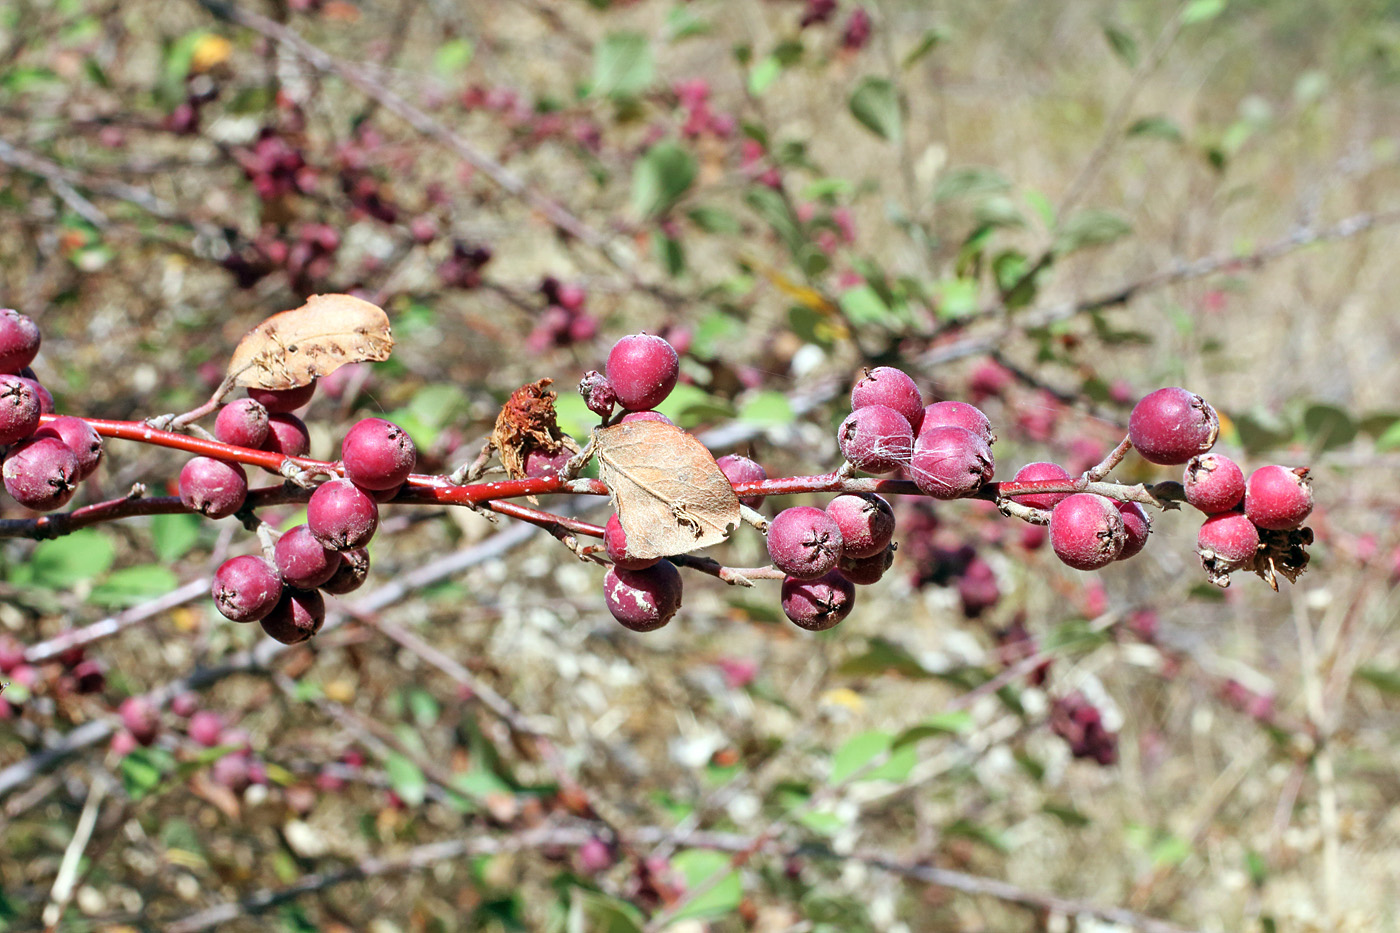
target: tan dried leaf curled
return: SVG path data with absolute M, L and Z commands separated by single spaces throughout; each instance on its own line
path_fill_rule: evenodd
M 387 360 L 394 345 L 388 317 L 382 309 L 367 301 L 344 294 L 313 295 L 301 308 L 276 314 L 266 319 L 243 338 L 235 349 L 227 370 L 235 385 L 274 390 L 289 389 L 304 385 L 348 363 Z
M 607 486 L 626 537 L 628 554 L 639 558 L 666 557 L 685 553 L 726 540 L 730 527 L 740 523 L 739 503 L 731 485 L 708 450 L 700 441 L 674 425 L 651 421 L 633 421 L 595 430 L 593 437 L 601 481 Z

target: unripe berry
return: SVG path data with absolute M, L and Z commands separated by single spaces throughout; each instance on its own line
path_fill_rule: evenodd
M 284 644 L 294 644 L 307 640 L 319 631 L 325 619 L 324 597 L 317 591 L 287 587 L 275 608 L 259 622 L 266 634 Z
M 665 399 L 675 387 L 679 373 L 679 360 L 676 352 L 669 342 L 660 337 L 643 333 L 625 337 L 619 340 L 610 351 L 606 367 L 606 374 L 618 401 L 626 408 L 633 411 L 653 409 Z
M 783 510 L 771 521 L 767 534 L 767 547 L 770 557 L 777 568 L 792 577 L 811 580 L 819 578 L 834 568 L 842 555 L 843 543 L 839 527 L 833 518 L 821 509 L 809 506 L 798 506 Z
M 77 480 L 84 480 L 95 471 L 103 456 L 103 443 L 101 437 L 85 419 L 71 416 L 61 416 L 45 424 L 35 432 L 37 436 L 53 436 L 61 439 L 74 455 L 78 466 Z
M 640 570 L 626 570 L 611 566 L 605 574 L 604 583 L 605 602 L 611 614 L 625 627 L 633 631 L 646 632 L 661 628 L 673 617 L 680 607 L 683 590 L 681 576 L 673 563 L 663 560 L 653 566 Z
M 224 728 L 222 717 L 211 711 L 198 711 L 191 716 L 186 728 L 187 733 L 191 740 L 205 747 L 213 747 L 218 745 Z
M 331 578 L 319 587 L 325 593 L 333 595 L 343 595 L 358 589 L 365 582 L 370 566 L 368 551 L 364 548 L 358 548 L 341 552 L 341 563 Z
M 1208 516 L 1198 534 L 1197 553 L 1207 573 L 1216 577 L 1247 566 L 1253 559 L 1260 543 L 1258 530 L 1246 515 L 1234 511 Z
M 1104 567 L 1119 557 L 1126 543 L 1127 535 L 1122 516 L 1113 500 L 1098 495 L 1081 493 L 1068 496 L 1053 508 L 1049 528 L 1052 547 L 1057 556 L 1068 566 L 1082 570 L 1092 570 Z
M 251 398 L 237 400 L 222 407 L 216 418 L 214 432 L 216 439 L 227 444 L 254 449 L 263 449 L 270 431 L 268 410 L 259 402 Z
M 179 476 L 179 496 L 184 506 L 213 519 L 224 518 L 237 512 L 245 501 L 248 487 L 246 473 L 240 464 L 207 457 L 195 457 L 185 464 Z
M 132 696 L 122 701 L 118 709 L 118 713 L 125 728 L 139 744 L 149 746 L 154 742 L 159 732 L 160 723 L 159 712 L 156 706 L 143 696 Z
M 1234 461 L 1224 455 L 1211 453 L 1194 457 L 1187 463 L 1184 473 L 1183 484 L 1186 501 L 1206 514 L 1214 514 L 1232 510 L 1243 500 L 1245 493 L 1245 479 L 1241 469 Z
M 604 419 L 610 418 L 617 401 L 617 396 L 610 381 L 596 370 L 589 370 L 584 376 L 578 385 L 578 390 L 590 411 Z
M 1261 528 L 1271 530 L 1288 530 L 1299 527 L 1311 512 L 1314 502 L 1307 468 L 1291 469 L 1277 464 L 1257 468 L 1249 477 L 1244 498 L 1244 509 L 1251 522 Z
M 262 405 L 269 414 L 289 413 L 309 403 L 315 392 L 317 380 L 313 380 L 304 386 L 281 390 L 274 390 L 251 387 L 247 389 L 248 397 Z
M 1216 441 L 1219 429 L 1218 414 L 1203 398 L 1179 387 L 1168 387 L 1154 391 L 1138 402 L 1131 412 L 1129 424 L 1129 440 L 1148 462 L 1165 465 L 1184 464 L 1194 456 L 1208 451 Z
M 281 535 L 274 548 L 275 563 L 284 581 L 289 587 L 306 590 L 313 589 L 328 581 L 339 567 L 342 558 L 337 551 L 327 549 L 313 537 L 307 525 L 301 524 Z
M 342 457 L 346 477 L 357 485 L 369 490 L 387 490 L 396 488 L 406 480 L 415 465 L 416 449 L 412 441 L 400 427 L 384 419 L 366 418 L 353 426 L 342 443 Z
M 606 524 L 604 539 L 605 551 L 616 567 L 626 570 L 642 570 L 657 563 L 660 558 L 634 558 L 627 555 L 626 548 L 626 537 L 617 514 L 612 514 Z
M 57 437 L 30 437 L 9 450 L 3 462 L 3 484 L 7 492 L 20 504 L 35 511 L 53 511 L 70 501 L 77 484 L 78 465 L 72 451 Z
M 891 472 L 910 461 L 914 440 L 907 420 L 895 410 L 883 405 L 871 404 L 853 411 L 838 428 L 837 437 L 842 453 L 857 469 L 876 474 Z
M 33 387 L 19 377 L 12 375 L 0 375 L 0 445 L 10 444 L 28 437 L 37 430 L 41 413 L 39 398 Z
M 730 483 L 751 482 L 761 481 L 768 478 L 764 468 L 752 459 L 736 454 L 728 454 L 717 459 L 716 463 Z M 765 496 L 746 496 L 739 499 L 740 503 L 753 509 L 762 506 Z
M 873 555 L 857 558 L 843 555 L 837 566 L 837 572 L 852 583 L 858 585 L 871 585 L 879 581 L 892 564 L 894 557 L 895 547 L 891 544 Z
M 378 508 L 374 499 L 349 480 L 341 478 L 324 482 L 312 493 L 307 506 L 307 524 L 314 538 L 326 548 L 338 551 L 345 551 L 367 545 L 378 526 Z
M 886 365 L 865 370 L 862 376 L 853 386 L 851 393 L 851 406 L 854 411 L 873 405 L 882 405 L 894 410 L 904 418 L 915 435 L 920 431 L 924 415 L 922 396 L 913 379 L 901 370 Z
M 41 344 L 41 334 L 36 324 L 31 318 L 12 309 L 0 309 L 0 374 L 14 374 L 30 364 L 36 356 Z
M 1145 546 L 1151 531 L 1151 519 L 1139 503 L 1114 500 L 1123 520 L 1126 536 L 1123 548 L 1117 560 L 1126 560 L 1141 552 Z
M 967 497 L 974 493 L 993 475 L 994 459 L 989 446 L 983 439 L 965 428 L 956 426 L 938 426 L 924 432 L 916 439 L 909 471 L 919 489 L 934 498 L 948 500 Z
M 215 573 L 211 590 L 211 595 L 219 612 L 228 619 L 237 622 L 250 622 L 259 620 L 272 611 L 281 597 L 283 587 L 281 579 L 273 565 L 259 556 L 245 555 L 231 558 L 223 562 Z
M 827 504 L 825 511 L 837 523 L 843 542 L 843 557 L 853 559 L 869 558 L 884 552 L 892 539 L 895 528 L 895 517 L 889 502 L 879 495 L 869 493 L 840 494 Z
M 1049 462 L 1033 462 L 1021 467 L 1013 477 L 1012 483 L 1049 480 L 1071 481 L 1072 477 L 1064 468 L 1057 464 Z M 1018 503 L 1034 508 L 1047 510 L 1051 509 L 1071 493 L 1065 492 L 1056 493 L 1038 493 L 1019 495 L 1011 497 Z
M 261 449 L 281 454 L 284 458 L 305 457 L 310 447 L 310 437 L 305 423 L 295 415 L 286 413 L 270 415 L 268 421 L 268 435 Z
M 833 571 L 816 579 L 806 580 L 790 576 L 785 578 L 781 587 L 781 605 L 786 616 L 799 627 L 809 631 L 821 631 L 829 629 L 840 623 L 852 610 L 855 598 L 855 585 L 840 573 Z
M 948 400 L 932 403 L 923 409 L 922 433 L 936 426 L 958 426 L 963 427 L 980 437 L 990 446 L 996 439 L 988 418 L 981 410 L 965 402 Z

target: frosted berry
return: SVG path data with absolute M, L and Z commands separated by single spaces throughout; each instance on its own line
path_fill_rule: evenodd
M 790 576 L 785 578 L 781 587 L 781 603 L 784 613 L 794 624 L 808 631 L 822 631 L 832 628 L 848 616 L 855 602 L 855 585 L 839 572 L 831 572 L 817 579 L 805 580 Z
M 872 585 L 880 580 L 893 563 L 895 549 L 894 545 L 887 545 L 884 549 L 870 556 L 857 558 L 843 555 L 837 566 L 838 572 L 853 584 L 860 585 Z
M 871 404 L 853 411 L 838 428 L 837 439 L 842 453 L 857 469 L 876 474 L 892 472 L 910 461 L 914 442 L 913 433 L 906 419 L 892 408 L 883 405 Z
M 213 711 L 202 710 L 196 712 L 191 716 L 186 728 L 187 733 L 191 740 L 204 747 L 213 747 L 218 745 L 224 728 L 223 718 Z
M 151 701 L 142 696 L 131 696 L 122 701 L 118 708 L 118 714 L 125 728 L 139 744 L 148 746 L 152 744 L 158 736 L 160 725 L 159 710 Z
M 306 385 L 288 389 L 274 390 L 251 387 L 247 389 L 248 397 L 262 405 L 269 414 L 289 413 L 309 403 L 315 392 L 316 382 L 314 379 Z
M 55 436 L 43 437 L 32 437 L 13 447 L 5 457 L 2 471 L 4 488 L 15 500 L 27 508 L 37 511 L 51 511 L 61 507 L 70 500 L 78 482 L 78 468 L 76 458 L 64 442 Z
M 71 416 L 61 416 L 47 423 L 36 431 L 36 436 L 53 436 L 61 439 L 74 455 L 78 465 L 78 480 L 84 480 L 95 471 L 103 456 L 103 443 L 101 437 L 85 419 Z
M 1236 512 L 1229 512 L 1209 516 L 1202 525 L 1198 533 L 1197 553 L 1206 571 L 1214 580 L 1246 566 L 1253 560 L 1260 543 L 1258 530 L 1246 515 Z
M 606 375 L 619 402 L 626 408 L 633 411 L 653 409 L 665 399 L 675 387 L 679 373 L 679 360 L 675 349 L 663 338 L 643 333 L 625 337 L 619 340 L 610 351 L 606 366 Z
M 314 538 L 326 548 L 338 551 L 344 551 L 364 546 L 370 541 L 377 528 L 379 518 L 377 504 L 371 496 L 347 479 L 333 479 L 318 486 L 309 499 L 307 507 L 307 524 Z
M 269 422 L 269 411 L 259 402 L 251 398 L 237 400 L 222 407 L 216 418 L 214 432 L 216 439 L 223 443 L 253 449 L 262 449 L 267 441 L 270 429 Z
M 341 563 L 331 578 L 319 587 L 324 593 L 334 595 L 343 595 L 356 590 L 365 582 L 370 566 L 369 553 L 364 547 L 341 552 Z
M 1017 483 L 1035 481 L 1054 480 L 1069 482 L 1072 478 L 1066 470 L 1057 464 L 1049 462 L 1033 462 L 1021 467 L 1013 477 L 1012 483 Z M 1058 493 L 1038 493 L 1019 495 L 1011 497 L 1018 503 L 1037 509 L 1051 509 L 1071 493 L 1065 492 Z
M 640 411 L 630 411 L 625 414 L 619 419 L 619 423 L 624 423 L 638 421 L 652 421 L 672 425 L 676 423 L 667 416 L 658 411 L 650 410 L 642 410 Z
M 342 444 L 342 456 L 346 477 L 361 487 L 371 490 L 388 490 L 400 486 L 411 473 L 416 461 L 416 448 L 412 441 L 400 427 L 384 419 L 368 418 L 360 421 L 350 429 Z
M 611 566 L 605 574 L 604 583 L 605 602 L 611 614 L 626 628 L 640 632 L 652 631 L 665 625 L 677 612 L 681 603 L 683 587 L 679 572 L 671 562 L 664 560 L 643 570 L 626 570 Z
M 965 402 L 948 400 L 932 403 L 923 409 L 924 414 L 920 433 L 936 426 L 956 426 L 963 427 L 980 437 L 990 446 L 997 440 L 988 418 L 979 408 Z
M 912 460 L 909 470 L 918 488 L 933 498 L 947 500 L 967 497 L 976 492 L 993 475 L 994 459 L 989 446 L 984 439 L 963 427 L 955 426 L 938 426 L 925 431 L 916 438 Z
M 36 356 L 41 344 L 41 334 L 36 324 L 31 318 L 12 309 L 0 309 L 0 374 L 14 374 L 30 364 Z
M 736 454 L 728 454 L 717 459 L 716 463 L 731 484 L 743 482 L 755 482 L 767 479 L 766 469 L 750 458 Z M 761 506 L 765 498 L 764 496 L 744 496 L 739 499 L 740 503 L 751 508 L 757 508 Z
M 39 397 L 29 383 L 14 375 L 0 375 L 0 445 L 10 444 L 28 437 L 37 430 L 41 413 Z
M 284 644 L 294 644 L 307 640 L 319 631 L 325 620 L 325 608 L 323 596 L 316 590 L 297 589 L 288 587 L 273 610 L 259 622 L 266 634 Z
M 224 518 L 237 512 L 245 501 L 248 489 L 246 473 L 240 464 L 207 457 L 195 457 L 185 464 L 179 476 L 179 496 L 184 506 L 213 519 Z
M 777 568 L 792 577 L 811 580 L 821 577 L 836 566 L 842 554 L 843 544 L 840 529 L 835 520 L 821 509 L 809 506 L 798 506 L 783 510 L 771 521 L 767 534 L 767 546 L 770 557 Z
M 605 420 L 610 417 L 617 403 L 617 396 L 610 381 L 596 370 L 590 370 L 584 375 L 577 388 L 589 410 Z
M 606 524 L 604 539 L 605 550 L 615 566 L 627 570 L 641 570 L 656 564 L 660 558 L 635 558 L 628 555 L 626 549 L 626 536 L 617 514 L 612 514 Z
M 1051 513 L 1050 534 L 1052 549 L 1065 565 L 1082 570 L 1092 570 L 1104 567 L 1119 557 L 1126 543 L 1127 535 L 1122 516 L 1113 500 L 1094 494 L 1080 493 L 1069 496 L 1055 506 Z
M 1193 457 L 1187 464 L 1184 471 L 1183 484 L 1186 501 L 1204 513 L 1213 514 L 1232 510 L 1240 504 L 1245 494 L 1245 479 L 1241 468 L 1231 459 L 1222 455 L 1213 453 Z
M 1151 531 L 1151 520 L 1146 512 L 1138 502 L 1115 501 L 1115 505 L 1123 520 L 1126 537 L 1123 548 L 1117 560 L 1126 560 L 1138 554 L 1145 546 Z
M 1277 464 L 1257 468 L 1248 478 L 1244 501 L 1244 509 L 1251 522 L 1261 528 L 1271 530 L 1288 530 L 1299 527 L 1312 511 L 1314 502 L 1307 468 L 1291 469 Z
M 270 415 L 268 421 L 268 435 L 262 447 L 263 450 L 274 452 L 290 458 L 305 456 L 310 448 L 310 437 L 305 423 L 295 415 L 286 413 Z
M 275 567 L 260 556 L 244 555 L 231 558 L 223 562 L 214 574 L 211 595 L 218 610 L 225 617 L 236 622 L 250 622 L 259 620 L 271 612 L 281 597 L 282 581 Z
M 342 558 L 337 551 L 327 549 L 314 538 L 308 526 L 302 523 L 282 535 L 274 546 L 274 557 L 277 568 L 286 584 L 290 587 L 301 589 L 313 589 L 328 581 L 339 567 Z
M 911 377 L 898 369 L 886 365 L 865 370 L 863 375 L 853 386 L 851 393 L 851 406 L 854 411 L 873 405 L 883 405 L 900 414 L 908 423 L 913 434 L 919 432 L 924 416 L 924 409 L 921 393 Z
M 843 542 L 843 557 L 853 559 L 868 558 L 883 553 L 892 539 L 895 528 L 895 517 L 889 502 L 879 495 L 869 493 L 839 494 L 827 504 L 825 511 L 837 523 Z
M 1218 437 L 1219 423 L 1217 413 L 1203 398 L 1179 387 L 1168 387 L 1154 391 L 1139 401 L 1132 411 L 1129 420 L 1129 440 L 1148 462 L 1165 465 L 1185 464 L 1194 456 L 1204 453 L 1212 447 Z

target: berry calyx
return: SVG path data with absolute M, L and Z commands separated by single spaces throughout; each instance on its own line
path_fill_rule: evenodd
M 922 395 L 912 378 L 901 370 L 887 366 L 880 366 L 865 370 L 862 376 L 853 386 L 851 393 L 851 406 L 854 411 L 873 405 L 883 405 L 900 414 L 906 421 L 914 435 L 920 431 L 924 416 L 924 411 Z
M 1248 479 L 1244 499 L 1244 510 L 1250 521 L 1261 528 L 1278 531 L 1289 530 L 1300 527 L 1312 510 L 1314 502 L 1307 468 L 1290 468 L 1277 465 L 1268 465 L 1255 470 Z
M 313 537 L 324 547 L 338 551 L 345 551 L 365 546 L 371 540 L 378 526 L 378 505 L 372 497 L 349 480 L 344 478 L 330 480 L 318 486 L 309 499 L 307 507 L 307 525 Z
M 388 490 L 396 488 L 408 478 L 416 462 L 416 447 L 403 429 L 389 421 L 377 418 L 366 418 L 353 426 L 342 443 L 342 457 L 346 477 L 357 485 L 369 490 Z
M 886 405 L 872 404 L 853 411 L 838 428 L 837 437 L 842 453 L 857 469 L 876 474 L 892 472 L 911 460 L 914 442 L 913 433 L 905 417 Z
M 994 459 L 987 441 L 965 428 L 949 425 L 933 427 L 921 433 L 916 440 L 909 471 L 919 489 L 935 499 L 950 500 L 970 496 L 992 477 L 994 470 Z
M 604 598 L 610 613 L 625 627 L 636 632 L 649 632 L 664 626 L 677 612 L 681 604 L 683 589 L 681 575 L 670 561 L 663 560 L 650 567 L 640 570 L 627 570 L 614 566 L 609 568 L 604 577 Z
M 215 573 L 211 590 L 211 595 L 219 612 L 231 621 L 247 623 L 260 620 L 271 612 L 281 598 L 283 585 L 275 567 L 262 557 L 250 555 L 232 557 L 222 563 Z
M 0 445 L 10 444 L 28 437 L 35 433 L 39 425 L 41 410 L 39 396 L 29 383 L 16 375 L 0 375 Z
M 837 625 L 849 615 L 855 601 L 855 584 L 840 573 L 833 571 L 816 579 L 806 580 L 791 576 L 785 577 L 781 589 L 781 604 L 785 615 L 797 626 L 809 631 L 824 631 Z
M 767 534 L 767 549 L 775 566 L 789 576 L 809 580 L 817 579 L 835 568 L 842 554 L 843 544 L 840 529 L 835 520 L 822 509 L 809 506 L 797 506 L 782 511 L 771 521 Z
M 1052 549 L 1064 564 L 1079 570 L 1095 570 L 1108 565 L 1120 556 L 1128 539 L 1122 516 L 1113 500 L 1094 494 L 1080 493 L 1070 495 L 1055 506 L 1051 513 L 1050 534 Z
M 1193 457 L 1185 467 L 1183 481 L 1184 494 L 1187 502 L 1206 514 L 1215 514 L 1232 510 L 1238 506 L 1244 498 L 1246 485 L 1242 470 L 1233 460 L 1220 454 L 1212 453 Z
M 606 366 L 606 375 L 619 402 L 626 408 L 633 411 L 653 409 L 665 399 L 675 387 L 679 374 L 679 359 L 675 350 L 667 340 L 657 336 L 642 333 L 621 338 L 610 351 Z
M 1219 420 L 1216 412 L 1203 398 L 1179 387 L 1166 387 L 1155 391 L 1141 399 L 1133 409 L 1129 421 L 1129 438 L 1133 446 L 1149 462 L 1164 465 L 1184 464 L 1194 456 L 1207 452 L 1216 441 L 1219 430 Z

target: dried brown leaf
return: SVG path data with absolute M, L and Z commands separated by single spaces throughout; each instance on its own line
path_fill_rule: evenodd
M 347 294 L 313 295 L 301 308 L 272 315 L 247 334 L 236 347 L 227 370 L 235 385 L 279 390 L 302 386 L 348 363 L 386 360 L 394 346 L 388 316 L 376 305 Z
M 525 462 L 530 452 L 536 449 L 552 455 L 562 447 L 576 454 L 579 449 L 577 443 L 558 427 L 554 402 L 558 394 L 546 388 L 553 383 L 551 379 L 544 378 L 515 390 L 499 412 L 489 443 L 499 452 L 502 465 L 513 479 L 526 476 Z
M 608 487 L 626 538 L 628 554 L 640 558 L 664 557 L 681 554 L 726 540 L 730 526 L 740 523 L 739 499 L 709 450 L 694 437 L 673 425 L 652 421 L 634 421 L 594 430 L 594 441 L 601 481 Z

